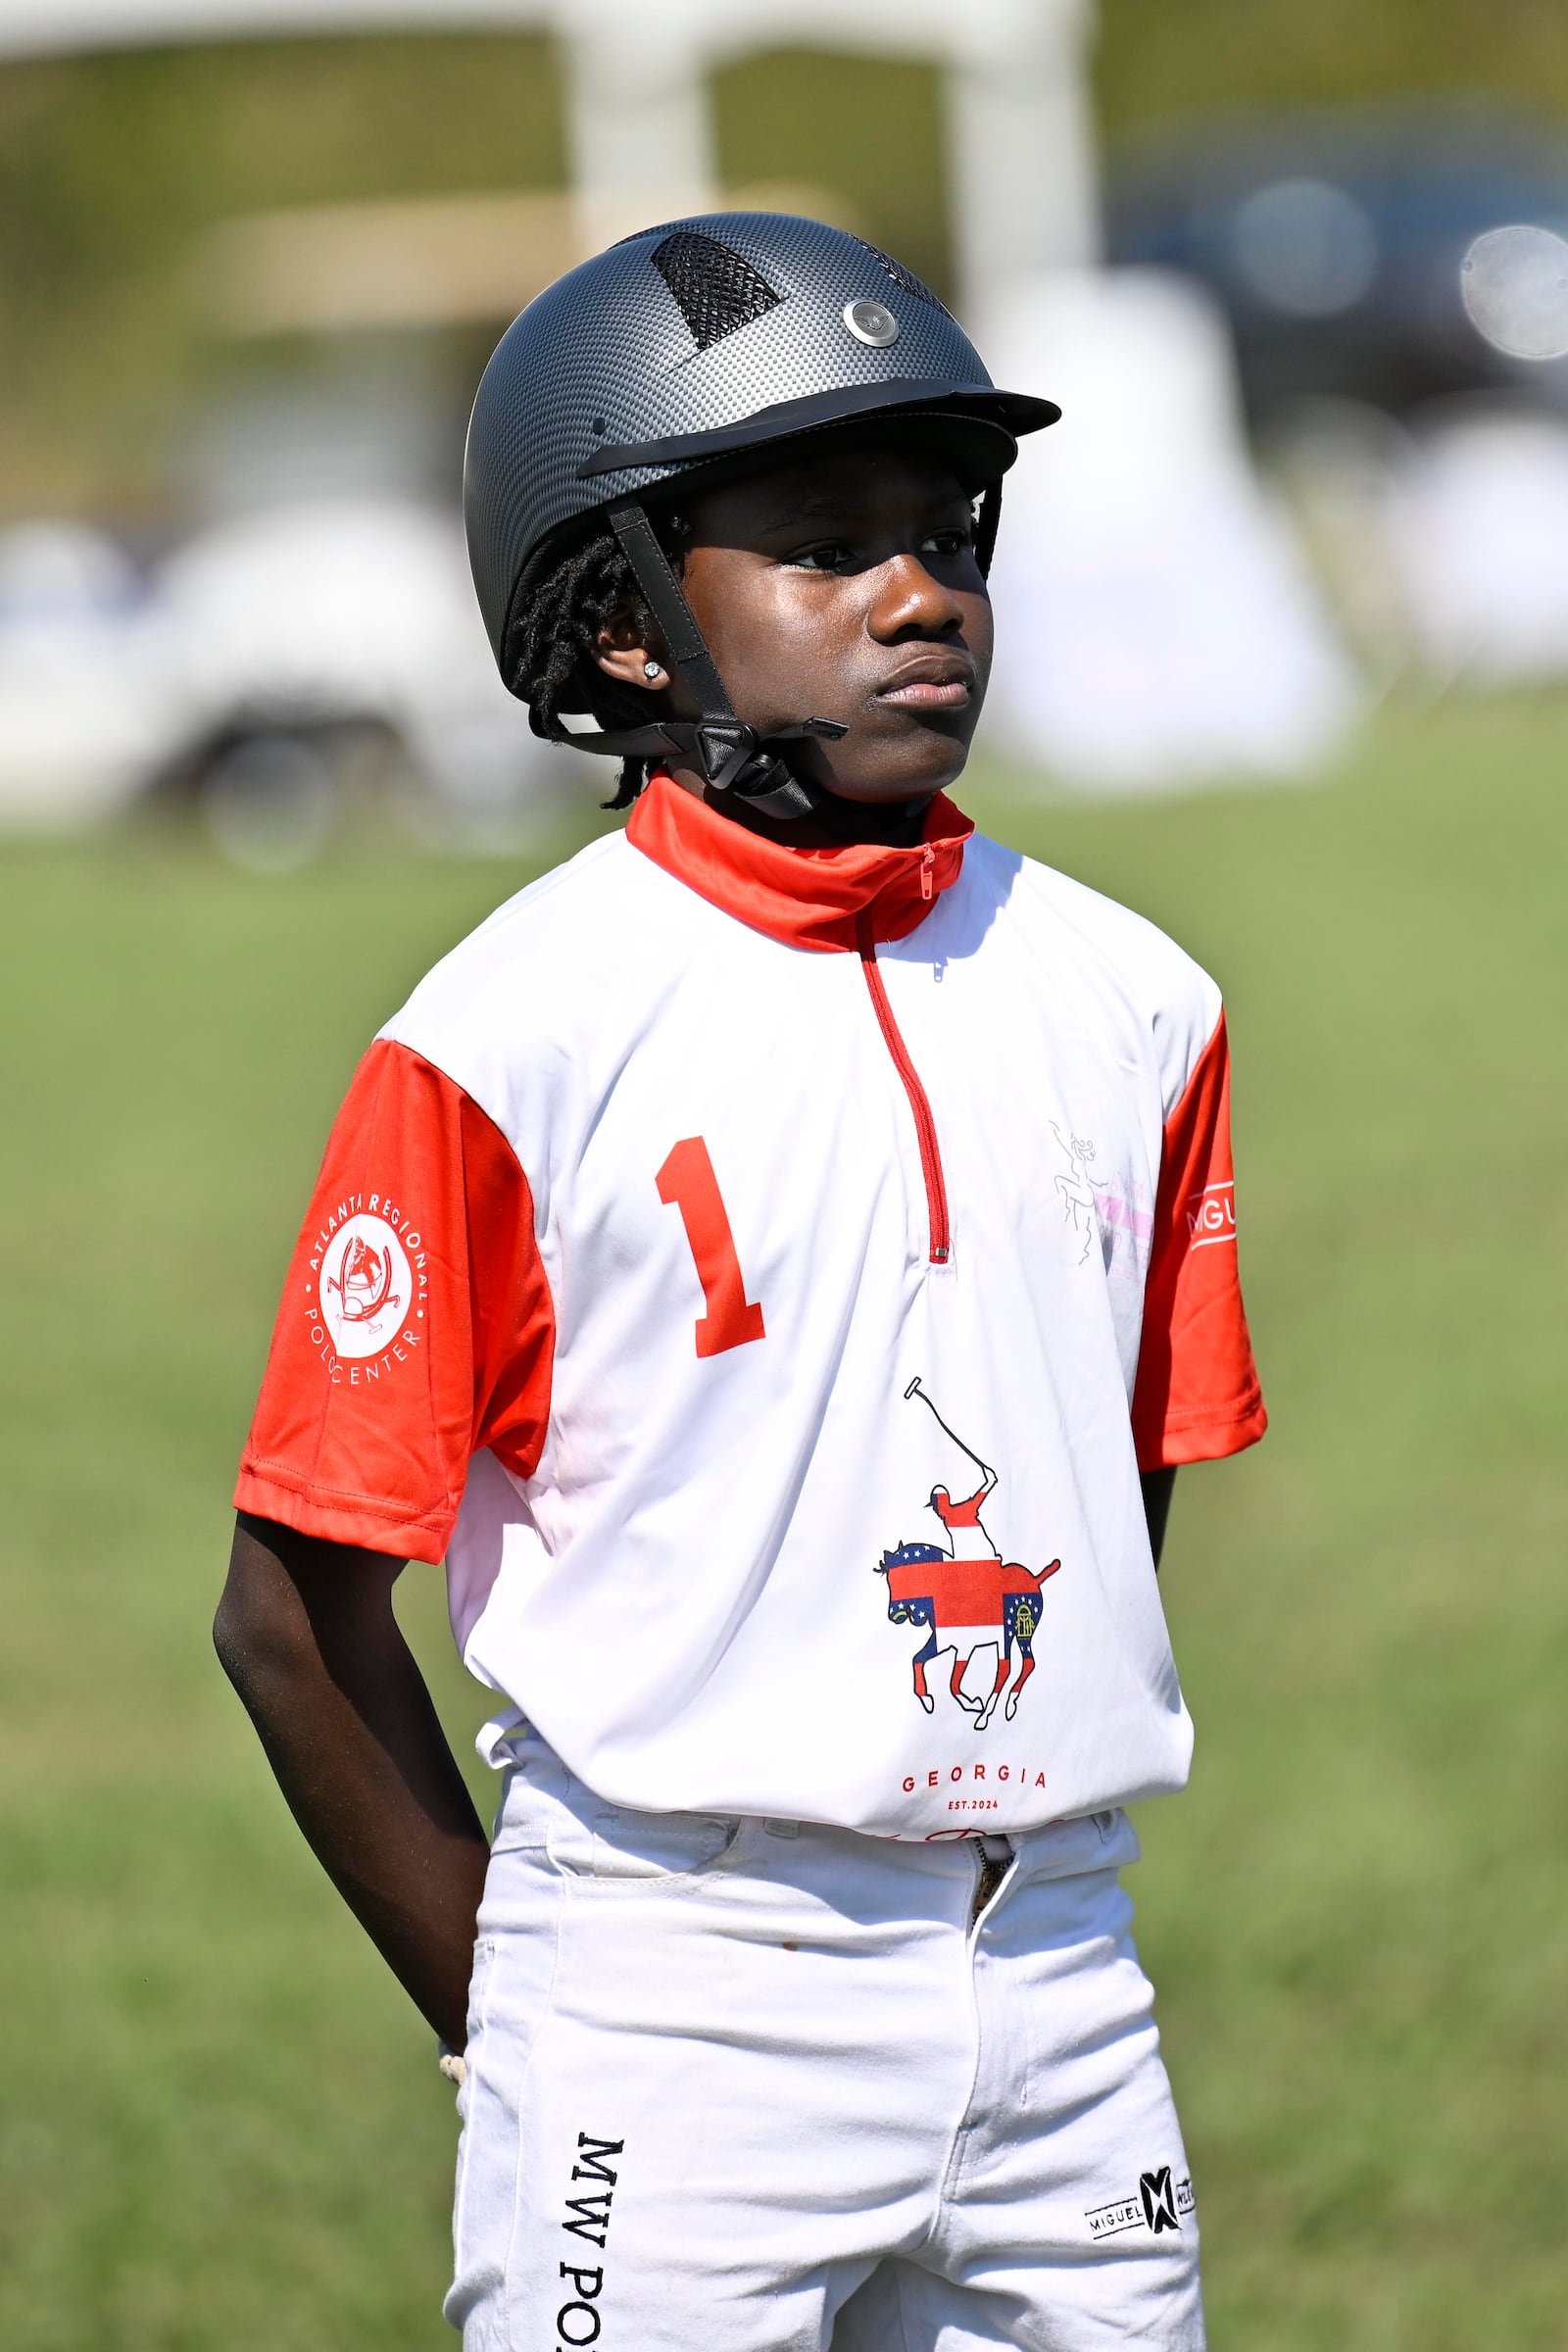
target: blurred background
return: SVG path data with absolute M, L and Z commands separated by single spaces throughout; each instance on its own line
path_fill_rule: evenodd
M 1146 1814 L 1133 1893 L 1195 2167 L 1216 2352 L 1564 2352 L 1568 2345 L 1568 1927 L 1564 1419 L 1568 748 L 1568 16 L 1542 0 L 769 0 L 683 1 L 651 25 L 586 0 L 0 0 L 0 1295 L 5 1634 L 0 1664 L 0 2343 L 26 2352 L 376 2352 L 439 2345 L 454 2117 L 425 2035 L 298 1841 L 207 1642 L 227 1547 L 227 1496 L 287 1256 L 329 1120 L 363 1046 L 429 962 L 504 897 L 606 824 L 599 763 L 537 744 L 494 676 L 467 582 L 456 507 L 466 405 L 500 328 L 536 290 L 614 235 L 704 203 L 817 211 L 895 250 L 960 311 L 1002 380 L 1058 397 L 1066 414 L 1010 476 L 997 567 L 999 668 L 965 802 L 991 829 L 1150 913 L 1217 973 L 1232 1006 L 1245 1283 L 1275 1427 L 1253 1455 L 1182 1476 L 1163 1582 L 1200 1745 L 1193 1791 Z M 400 1606 L 460 1745 L 486 1710 L 450 1657 L 439 1576 L 411 1569 Z

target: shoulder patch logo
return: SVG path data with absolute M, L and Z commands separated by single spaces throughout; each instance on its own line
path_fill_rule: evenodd
M 328 1249 L 321 1269 L 321 1311 L 335 1350 L 339 1356 L 359 1360 L 379 1353 L 389 1344 L 410 1304 L 413 1285 L 409 1260 L 397 1234 L 381 1216 L 360 1213 L 349 1220 Z
M 305 1299 L 310 1341 L 334 1385 L 368 1386 L 403 1362 L 423 1344 L 429 1279 L 423 1238 L 397 1204 L 383 1193 L 353 1193 L 340 1200 L 327 1213 L 308 1255 Z

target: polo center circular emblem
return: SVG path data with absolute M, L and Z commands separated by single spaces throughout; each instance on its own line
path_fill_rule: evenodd
M 886 348 L 896 341 L 900 332 L 898 320 L 890 310 L 880 302 L 868 299 L 860 299 L 846 305 L 842 315 L 849 331 L 861 343 L 876 349 Z
M 364 1359 L 379 1353 L 392 1343 L 411 1304 L 413 1282 L 408 1256 L 391 1224 L 376 1214 L 359 1213 L 349 1219 L 334 1238 L 322 1261 L 319 1293 L 321 1313 L 335 1352 L 345 1359 Z

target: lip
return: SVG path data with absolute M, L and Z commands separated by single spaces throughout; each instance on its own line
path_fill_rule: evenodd
M 876 692 L 877 701 L 915 710 L 946 710 L 966 708 L 973 695 L 976 672 L 971 659 L 956 652 L 931 650 L 903 664 Z

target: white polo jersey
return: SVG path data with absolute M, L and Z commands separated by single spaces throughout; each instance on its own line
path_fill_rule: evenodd
M 1141 917 L 981 836 L 939 795 L 918 848 L 798 851 L 752 834 L 661 776 L 625 827 L 518 895 L 433 970 L 369 1050 L 339 1115 L 291 1269 L 235 1501 L 316 1536 L 447 1565 L 453 1628 L 468 1669 L 507 1697 L 600 1797 L 639 1809 L 808 1819 L 904 1839 L 1027 1829 L 1180 1787 L 1192 1747 L 1148 1543 L 1138 1471 L 1238 1451 L 1265 1428 L 1237 1279 L 1224 1021 L 1214 984 Z

